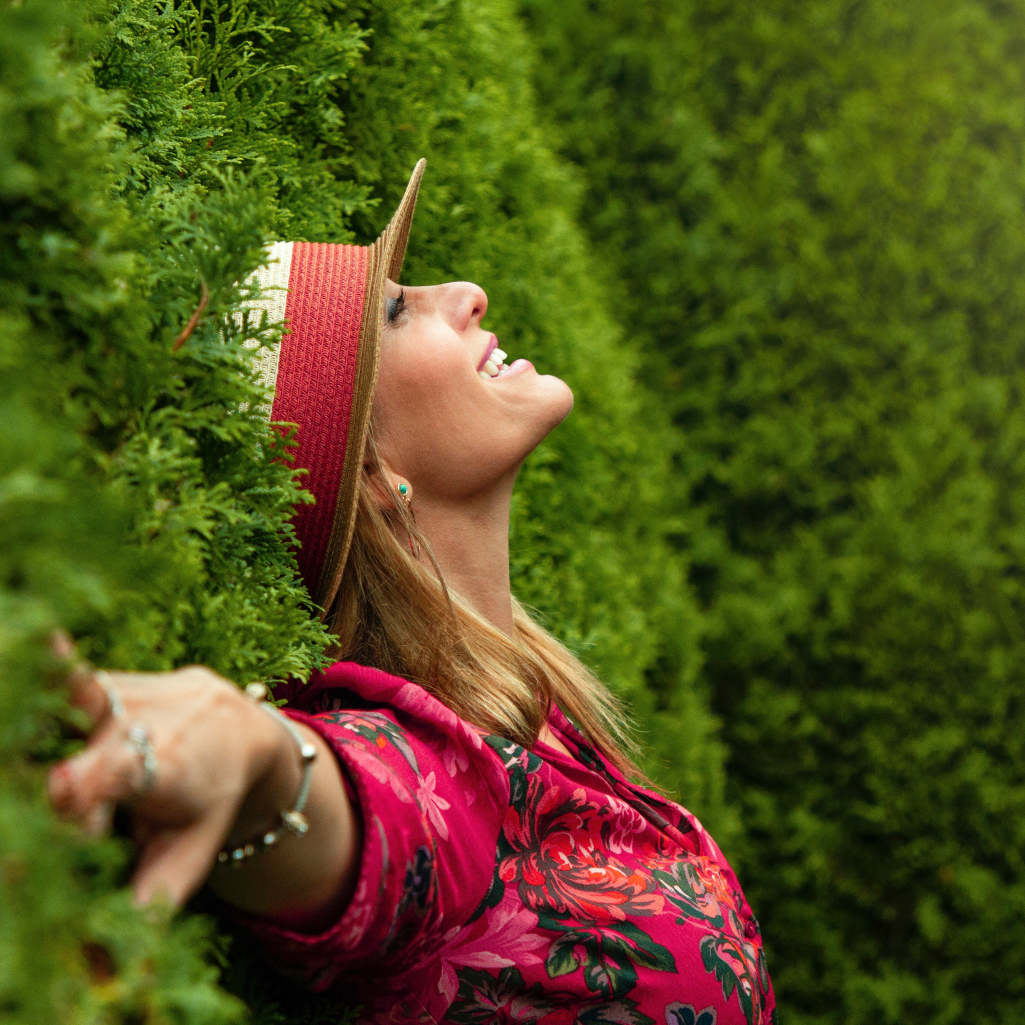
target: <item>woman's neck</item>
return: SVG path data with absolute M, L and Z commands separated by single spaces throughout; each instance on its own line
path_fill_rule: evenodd
M 511 499 L 511 483 L 507 490 L 482 496 L 474 501 L 445 502 L 425 500 L 415 505 L 417 525 L 429 542 L 446 583 L 496 628 L 512 636 L 513 622 L 508 543 Z
M 494 626 L 511 637 L 514 632 L 509 561 L 509 532 L 512 484 L 510 479 L 507 489 L 474 502 L 443 503 L 426 500 L 416 507 L 417 526 L 429 542 L 446 583 Z M 545 723 L 538 738 L 571 759 L 572 754 Z

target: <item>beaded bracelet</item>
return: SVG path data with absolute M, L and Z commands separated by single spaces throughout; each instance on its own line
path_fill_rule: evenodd
M 292 809 L 280 812 L 278 823 L 258 837 L 238 847 L 221 849 L 216 859 L 218 865 L 228 865 L 238 868 L 248 859 L 274 845 L 280 840 L 282 827 L 300 839 L 308 832 L 309 824 L 303 813 L 312 785 L 313 765 L 317 752 L 316 747 L 305 740 L 290 719 L 275 706 L 266 702 L 267 688 L 263 683 L 252 683 L 245 688 L 247 696 L 283 724 L 298 747 L 302 762 L 302 775 L 299 790 Z

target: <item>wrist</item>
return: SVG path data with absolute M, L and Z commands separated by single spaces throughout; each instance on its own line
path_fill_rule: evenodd
M 272 827 L 279 822 L 282 811 L 292 808 L 302 780 L 302 762 L 294 740 L 283 725 L 256 704 L 246 700 L 248 716 L 246 725 L 251 737 L 248 792 L 242 801 L 232 829 L 227 839 L 227 846 L 235 846 Z
M 308 832 L 309 824 L 304 812 L 311 792 L 313 782 L 314 764 L 318 751 L 317 744 L 305 738 L 294 723 L 274 706 L 263 702 L 262 692 L 256 700 L 264 711 L 287 732 L 300 758 L 301 776 L 298 790 L 289 807 L 283 808 L 276 818 L 273 827 L 264 830 L 259 835 L 237 845 L 224 848 L 218 853 L 218 864 L 240 866 L 243 861 L 277 845 L 287 832 L 301 839 Z
M 299 839 L 282 823 L 282 813 L 293 809 L 302 789 L 304 759 L 294 739 L 290 738 L 284 726 L 264 710 L 260 717 L 283 736 L 285 744 L 273 743 L 273 753 L 265 770 L 251 790 L 222 850 L 228 855 L 219 864 L 237 866 L 239 871 L 214 869 L 208 884 L 223 900 L 249 913 L 268 917 L 312 913 L 316 921 L 331 919 L 350 894 L 355 881 L 361 847 L 361 824 L 349 800 L 332 747 L 317 731 L 290 719 L 306 745 L 316 749 L 316 758 L 311 763 L 309 802 L 304 812 L 309 822 L 309 832 Z M 269 844 L 264 841 L 269 831 L 279 834 L 276 841 Z M 252 726 L 262 734 L 264 725 Z

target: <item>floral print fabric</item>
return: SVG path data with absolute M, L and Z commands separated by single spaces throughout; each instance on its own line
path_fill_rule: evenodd
M 296 696 L 305 711 L 288 712 L 318 731 L 336 752 L 363 818 L 363 852 L 355 896 L 335 927 L 313 936 L 250 921 L 276 961 L 299 972 L 318 990 L 337 985 L 346 1004 L 362 1004 L 361 1021 L 379 1023 L 521 1023 L 525 1025 L 766 1025 L 777 1020 L 757 924 L 730 867 L 696 819 L 676 804 L 631 783 L 601 759 L 556 707 L 548 725 L 575 757 L 571 758 L 540 742 L 533 751 L 475 729 L 415 684 L 363 667 L 339 662 Z

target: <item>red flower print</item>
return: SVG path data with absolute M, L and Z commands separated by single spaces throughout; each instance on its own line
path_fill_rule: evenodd
M 665 901 L 648 873 L 628 867 L 609 853 L 610 839 L 624 836 L 620 810 L 614 806 L 587 803 L 585 792 L 580 788 L 564 799 L 558 786 L 545 787 L 536 775 L 530 776 L 525 800 L 507 811 L 503 832 L 513 853 L 506 855 L 499 867 L 499 876 L 505 884 L 515 882 L 526 905 L 536 912 L 599 922 L 624 921 L 628 915 L 650 915 L 660 913 Z

